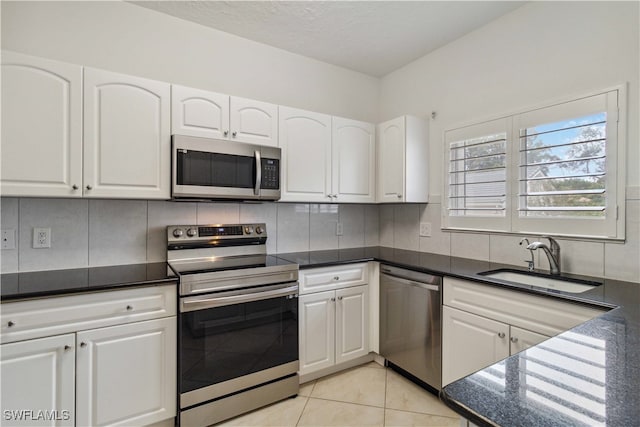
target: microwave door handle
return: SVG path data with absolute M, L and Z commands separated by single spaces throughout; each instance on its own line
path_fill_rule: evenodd
M 254 190 L 254 195 L 258 196 L 260 194 L 261 180 L 262 180 L 261 173 L 262 168 L 261 167 L 261 159 L 260 152 L 261 151 L 257 150 L 254 152 L 256 163 L 256 180 Z

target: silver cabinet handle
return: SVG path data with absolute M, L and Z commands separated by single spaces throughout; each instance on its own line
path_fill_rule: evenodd
M 91 185 L 87 185 L 86 188 L 87 190 L 91 190 L 92 188 L 92 186 Z
M 506 336 L 504 332 L 499 332 L 498 335 L 499 338 L 504 338 Z
M 400 199 L 402 198 L 402 194 L 397 194 L 397 198 Z
M 518 342 L 518 338 L 516 337 L 511 337 L 510 340 L 512 343 L 516 343 Z
M 333 297 L 332 296 L 331 301 L 335 302 L 337 300 L 335 299 L 337 298 Z
M 225 137 L 228 136 L 229 131 L 227 130 L 226 129 L 223 133 L 223 134 Z
M 7 325 L 8 327 L 12 327 L 16 324 L 12 321 L 8 321 Z
M 73 186 L 72 184 L 72 189 L 74 190 L 78 190 L 79 186 L 78 188 L 78 185 L 74 184 Z
M 133 310 L 133 307 L 131 305 L 127 305 L 126 308 L 127 311 L 129 311 Z
M 65 345 L 64 348 L 65 351 L 67 351 L 71 349 L 71 346 L 67 345 Z
M 80 347 L 84 348 L 85 347 L 88 345 L 84 342 L 81 342 L 80 345 Z
M 340 277 L 338 276 L 334 276 L 333 279 L 335 281 L 339 281 L 340 279 Z
M 235 138 L 237 135 L 237 131 L 233 131 L 235 132 L 232 132 L 232 136 Z
M 339 299 L 337 300 L 342 300 L 343 298 L 343 296 L 341 296 L 337 298 Z

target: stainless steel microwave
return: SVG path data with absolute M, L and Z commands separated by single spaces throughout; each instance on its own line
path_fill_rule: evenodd
M 281 148 L 240 143 L 236 141 L 221 140 L 178 135 L 172 135 L 172 199 L 220 200 L 224 199 L 241 200 L 278 200 L 280 196 L 280 166 Z

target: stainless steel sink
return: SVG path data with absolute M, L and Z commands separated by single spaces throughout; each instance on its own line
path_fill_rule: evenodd
M 492 278 L 520 284 L 533 286 L 570 293 L 581 293 L 596 288 L 600 283 L 575 280 L 569 280 L 557 277 L 537 275 L 517 271 L 505 270 L 497 270 L 480 273 L 481 275 Z

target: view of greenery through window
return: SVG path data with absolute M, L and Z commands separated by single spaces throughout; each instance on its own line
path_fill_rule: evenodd
M 553 216 L 573 217 L 577 216 L 604 217 L 606 168 L 606 113 L 602 112 L 569 120 L 540 125 L 520 130 L 519 159 L 519 176 L 520 216 L 548 217 Z M 449 192 L 449 211 L 451 216 L 505 216 L 507 149 L 506 132 L 450 143 Z
M 529 128 L 521 131 L 521 189 L 520 193 L 525 199 L 521 205 L 521 215 L 604 216 L 605 207 L 606 113 L 600 113 L 574 119 Z

